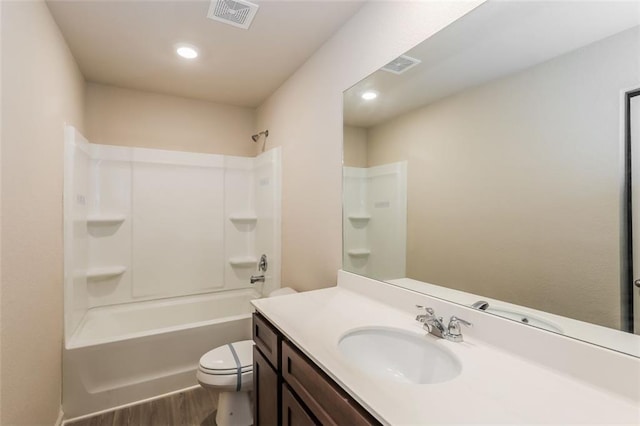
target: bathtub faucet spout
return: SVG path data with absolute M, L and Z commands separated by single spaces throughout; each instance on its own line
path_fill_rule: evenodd
M 255 284 L 257 282 L 265 282 L 265 277 L 264 275 L 260 275 L 258 276 L 251 276 L 250 281 L 251 284 Z

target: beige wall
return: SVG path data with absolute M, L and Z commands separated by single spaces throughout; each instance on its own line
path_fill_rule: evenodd
M 638 85 L 640 73 L 637 58 L 639 31 L 626 32 L 512 76 L 458 94 L 369 129 L 368 158 L 370 166 L 402 160 L 408 160 L 408 205 L 407 276 L 416 279 L 515 303 L 615 328 L 620 327 L 620 196 L 622 164 L 620 153 L 621 141 L 619 132 L 620 90 Z
M 367 167 L 367 131 L 365 128 L 345 125 L 343 131 L 343 160 L 344 166 L 355 167 Z
M 341 266 L 341 197 L 342 157 L 342 92 L 366 76 L 475 7 L 482 2 L 418 2 L 390 1 L 386 2 L 369 2 L 328 41 L 258 109 L 257 128 L 268 128 L 270 132 L 267 147 L 281 146 L 283 150 L 283 215 L 282 238 L 283 256 L 282 283 L 302 291 L 336 285 L 336 272 Z
M 1 190 L 3 202 L 1 208 L 1 281 L 2 299 L 1 314 L 2 362 L 1 366 L 2 412 L 1 424 L 54 424 L 59 413 L 61 386 L 61 355 L 63 331 L 62 187 L 63 179 L 63 126 L 66 121 L 82 129 L 82 111 L 84 82 L 67 47 L 44 2 L 3 2 L 1 22 L 2 56 L 2 137 Z
M 2 174 L 0 168 L 0 425 L 2 422 L 2 333 L 2 316 L 1 312 L 2 306 L 2 227 Z M 3 36 L 2 27 L 2 14 L 4 3 L 0 1 L 0 99 L 2 99 L 2 56 L 1 52 Z M 1 154 L 2 150 L 2 116 L 2 103 L 0 100 L 0 167 L 2 163 L 2 158 Z
M 92 143 L 208 153 L 242 156 L 255 156 L 255 143 L 250 139 L 254 131 L 255 110 L 249 108 L 233 107 L 210 102 L 92 83 L 88 83 L 86 89 L 85 136 Z

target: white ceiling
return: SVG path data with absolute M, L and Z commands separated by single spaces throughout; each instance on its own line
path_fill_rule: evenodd
M 285 1 L 251 0 L 261 6 L 249 30 L 234 27 L 206 18 L 209 1 L 70 1 L 48 0 L 48 6 L 86 79 L 90 81 L 247 107 L 256 107 L 272 93 L 298 68 L 347 20 L 363 5 L 363 0 L 337 1 L 323 1 L 291 0 Z M 174 45 L 181 42 L 193 44 L 200 49 L 200 57 L 192 62 L 176 57 Z
M 525 69 L 640 24 L 640 0 L 618 2 L 611 1 L 491 2 L 485 3 L 454 23 L 409 51 L 406 55 L 421 59 L 422 63 L 398 75 L 379 70 L 344 93 L 345 124 L 361 127 L 369 127 L 463 90 Z M 372 101 L 365 101 L 359 96 L 366 90 L 379 91 L 379 97 Z M 628 52 L 632 55 L 640 52 Z

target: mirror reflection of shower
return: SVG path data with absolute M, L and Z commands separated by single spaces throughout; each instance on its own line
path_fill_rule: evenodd
M 269 135 L 269 131 L 267 130 L 260 132 L 251 136 L 252 140 L 257 143 L 260 138 L 260 136 L 264 135 L 263 143 L 261 152 L 264 152 L 265 150 L 266 145 L 266 141 Z

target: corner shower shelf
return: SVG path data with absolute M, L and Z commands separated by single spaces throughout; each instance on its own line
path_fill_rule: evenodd
M 243 257 L 234 257 L 229 259 L 229 264 L 233 267 L 248 267 L 253 266 L 257 264 L 258 260 L 256 257 L 250 256 L 245 256 Z
M 366 214 L 351 214 L 353 215 L 349 215 L 348 218 L 353 221 L 367 221 L 371 219 L 371 216 Z
M 247 214 L 234 214 L 229 216 L 229 218 L 232 222 L 243 223 L 249 223 L 256 222 L 258 217 L 254 214 L 250 213 L 245 213 Z
M 114 225 L 122 223 L 125 219 L 125 215 L 91 215 L 87 217 L 87 225 Z
M 123 266 L 113 266 L 109 267 L 102 267 L 89 269 L 87 272 L 87 278 L 95 280 L 103 279 L 115 277 L 121 275 L 125 272 L 127 268 Z
M 370 250 L 366 249 L 352 249 L 347 251 L 347 254 L 352 257 L 365 257 L 370 255 Z

